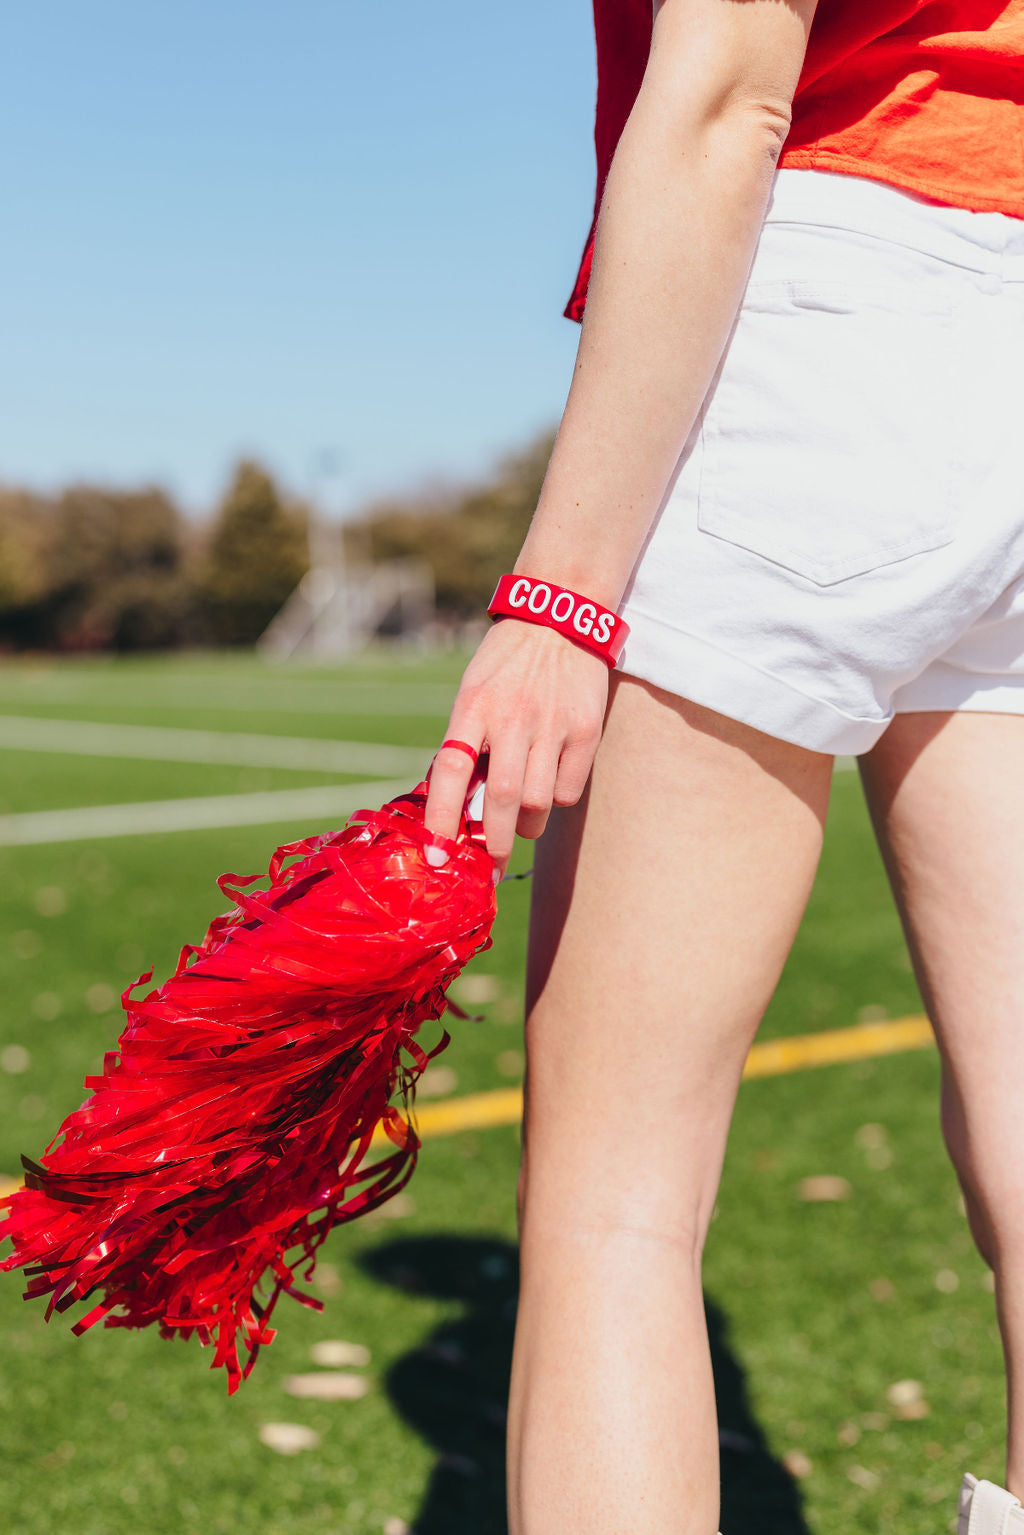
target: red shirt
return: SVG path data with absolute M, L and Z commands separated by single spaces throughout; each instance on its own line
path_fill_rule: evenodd
M 793 120 L 777 164 L 860 174 L 917 192 L 936 202 L 1024 217 L 1024 0 L 821 0 L 813 20 L 804 62 L 793 101 Z M 595 128 L 597 183 L 594 213 L 572 294 L 563 314 L 579 321 L 584 311 L 599 206 L 611 159 L 642 82 L 652 31 L 652 0 L 594 0 L 598 77 Z

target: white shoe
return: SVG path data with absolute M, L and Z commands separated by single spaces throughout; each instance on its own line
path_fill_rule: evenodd
M 1000 1486 L 966 1473 L 960 1488 L 957 1535 L 1024 1535 L 1024 1511 L 1019 1500 Z

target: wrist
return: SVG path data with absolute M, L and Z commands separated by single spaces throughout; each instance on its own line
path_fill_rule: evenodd
M 559 555 L 530 553 L 525 547 L 512 568 L 513 576 L 540 579 L 536 572 L 543 572 L 543 579 L 564 589 L 581 594 L 585 593 L 589 599 L 613 611 L 617 608 L 625 583 L 594 570 L 592 561 L 582 562 L 565 553 Z
M 580 647 L 600 657 L 611 668 L 616 665 L 629 632 L 629 624 L 611 608 L 586 594 L 547 580 L 516 571 L 501 576 L 487 610 L 494 620 L 511 617 L 553 629 Z

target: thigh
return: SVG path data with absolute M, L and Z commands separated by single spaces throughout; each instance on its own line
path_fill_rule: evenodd
M 555 808 L 536 851 L 527 979 L 527 1061 L 521 1194 L 581 1217 L 600 1209 L 602 1219 L 706 1224 L 714 1198 L 732 1106 L 747 1051 L 797 929 L 818 861 L 833 759 L 767 735 L 635 678 L 614 674 L 603 736 L 586 793 L 576 806 Z
M 936 711 L 899 714 L 876 746 L 859 761 L 869 807 L 903 921 L 917 976 L 943 1055 L 947 1112 L 969 1168 L 990 1185 L 992 1177 L 1021 1176 L 1005 1157 L 1006 1146 L 1017 1144 L 1024 1103 L 1024 795 L 1024 716 L 1008 714 Z

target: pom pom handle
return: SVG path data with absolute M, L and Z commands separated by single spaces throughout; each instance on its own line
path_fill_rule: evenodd
M 484 793 L 489 762 L 489 752 L 484 748 L 474 765 L 467 789 L 464 811 L 469 824 L 482 824 Z

